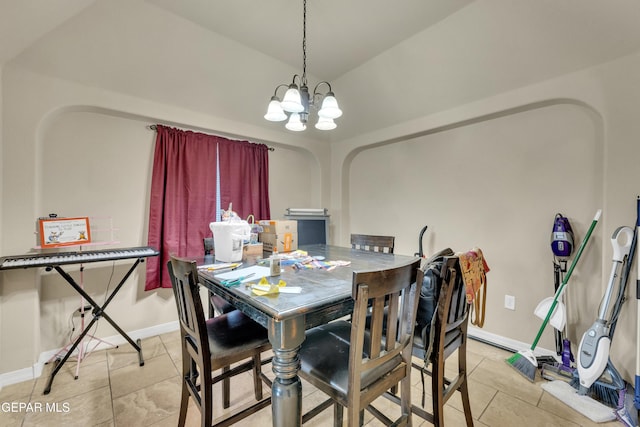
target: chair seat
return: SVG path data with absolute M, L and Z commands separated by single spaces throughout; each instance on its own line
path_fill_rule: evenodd
M 238 358 L 240 354 L 245 352 L 248 354 L 255 352 L 256 347 L 269 346 L 267 330 L 238 310 L 235 310 L 228 313 L 208 319 L 206 322 L 207 332 L 211 353 L 217 360 L 224 359 L 228 357 Z
M 417 327 L 414 334 L 412 355 L 424 360 L 425 354 L 431 341 L 430 333 L 426 334 L 425 340 L 423 340 L 422 334 Z M 445 333 L 444 343 L 445 353 L 445 358 L 449 356 L 450 354 L 446 354 L 446 349 L 451 348 L 451 353 L 459 346 L 458 341 L 462 339 L 462 334 L 460 330 L 456 328 Z
M 218 314 L 223 314 L 228 313 L 236 309 L 233 305 L 218 295 L 212 294 L 210 297 L 210 302 L 213 307 Z
M 349 359 L 351 323 L 344 321 L 336 321 L 328 324 L 319 326 L 307 331 L 306 338 L 299 352 L 301 363 L 300 374 L 303 378 L 311 376 L 338 392 L 345 399 L 348 391 Z M 361 376 L 361 389 L 365 389 L 375 381 L 398 366 L 403 361 L 399 356 L 373 369 L 363 372 Z M 365 348 L 369 348 L 370 335 L 365 332 Z

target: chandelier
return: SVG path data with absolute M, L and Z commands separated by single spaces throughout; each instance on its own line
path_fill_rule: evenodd
M 308 89 L 306 75 L 306 0 L 303 0 L 303 38 L 302 42 L 303 58 L 303 70 L 302 77 L 295 73 L 291 84 L 281 84 L 276 87 L 270 101 L 267 113 L 263 116 L 266 120 L 274 122 L 288 120 L 285 126 L 289 131 L 302 131 L 306 129 L 310 107 L 318 108 L 318 120 L 314 127 L 321 130 L 332 130 L 337 126 L 334 120 L 342 115 L 330 84 L 326 81 L 318 82 L 311 95 Z M 278 90 L 283 87 L 288 87 L 281 102 L 277 94 Z M 324 94 L 318 91 L 322 85 L 326 85 L 329 90 Z

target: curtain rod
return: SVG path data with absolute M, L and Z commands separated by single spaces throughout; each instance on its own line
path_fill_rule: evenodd
M 148 125 L 147 128 L 151 130 L 155 131 L 157 130 L 157 126 L 154 124 L 150 125 Z M 275 151 L 275 148 L 273 147 L 267 146 L 269 151 Z M 225 138 L 227 138 L 226 136 Z

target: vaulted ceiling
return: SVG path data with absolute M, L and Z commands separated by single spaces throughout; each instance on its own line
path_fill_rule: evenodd
M 329 138 L 338 139 L 389 126 L 599 64 L 640 50 L 640 2 L 634 0 L 407 0 L 307 0 L 307 71 L 311 86 L 322 79 L 330 81 L 345 113 Z M 263 121 L 262 115 L 277 83 L 289 83 L 293 74 L 302 72 L 302 1 L 288 0 L 13 0 L 0 2 L 0 64 L 21 67 L 62 79 L 203 112 L 260 127 L 275 128 L 282 125 Z

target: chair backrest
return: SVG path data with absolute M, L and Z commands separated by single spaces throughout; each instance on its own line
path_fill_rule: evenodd
M 461 346 L 466 339 L 467 331 L 469 307 L 466 296 L 466 289 L 461 271 L 458 257 L 446 257 L 442 272 L 442 284 L 436 295 L 438 301 L 433 326 L 433 349 L 431 355 L 431 362 L 435 363 L 447 358 L 457 349 Z
M 394 246 L 395 236 L 389 236 L 368 235 L 358 234 L 351 234 L 351 245 L 352 249 L 365 250 L 373 252 L 394 253 Z
M 469 305 L 466 298 L 466 288 L 462 277 L 459 258 L 455 256 L 441 255 L 451 250 L 448 249 L 431 258 L 417 273 L 416 278 L 417 283 L 422 285 L 425 278 L 425 269 L 429 269 L 429 273 L 438 272 L 436 276 L 430 275 L 428 279 L 428 300 L 432 299 L 431 292 L 435 293 L 436 308 L 431 319 L 429 337 L 425 337 L 424 330 L 420 332 L 418 327 L 414 333 L 413 355 L 425 359 L 424 367 L 413 363 L 413 367 L 420 369 L 423 379 L 422 407 L 411 405 L 411 412 L 436 426 L 444 426 L 444 405 L 456 391 L 460 392 L 467 426 L 473 426 L 467 383 L 466 348 Z M 458 369 L 454 379 L 445 378 L 445 360 L 458 349 Z M 431 376 L 432 413 L 424 410 L 425 405 L 424 374 Z M 400 400 L 393 391 L 385 395 L 393 401 L 400 404 Z M 432 288 L 434 276 L 438 280 Z M 431 365 L 431 370 L 426 369 Z
M 205 237 L 207 238 L 203 238 L 204 254 L 207 255 L 211 254 L 211 253 L 214 249 L 214 238 L 210 237 Z
M 353 273 L 353 281 L 352 296 L 355 302 L 352 320 L 349 363 L 349 402 L 361 398 L 364 405 L 370 403 L 367 397 L 358 397 L 361 392 L 361 381 L 365 381 L 367 376 L 375 376 L 377 384 L 368 386 L 372 391 L 371 399 L 397 383 L 403 377 L 409 375 L 411 363 L 411 345 L 414 328 L 419 292 L 415 281 L 420 262 L 417 258 L 413 263 L 392 269 Z M 370 308 L 370 322 L 366 321 Z M 376 373 L 392 373 L 381 376 Z
M 189 339 L 187 341 L 193 346 L 193 350 L 200 354 L 209 354 L 209 349 L 204 312 L 201 300 L 199 294 L 199 287 L 196 261 L 172 256 L 167 264 L 173 288 L 179 319 L 182 334 Z
M 438 300 L 432 331 L 433 337 L 433 348 L 430 354 L 432 383 L 432 397 L 433 417 L 430 422 L 437 426 L 444 426 L 444 405 L 455 392 L 460 392 L 467 426 L 473 426 L 474 422 L 472 416 L 467 383 L 466 352 L 467 333 L 469 306 L 466 296 L 466 290 L 458 257 L 447 257 L 442 270 L 442 283 L 439 291 Z M 445 360 L 456 350 L 458 351 L 457 372 L 455 378 L 445 378 Z

